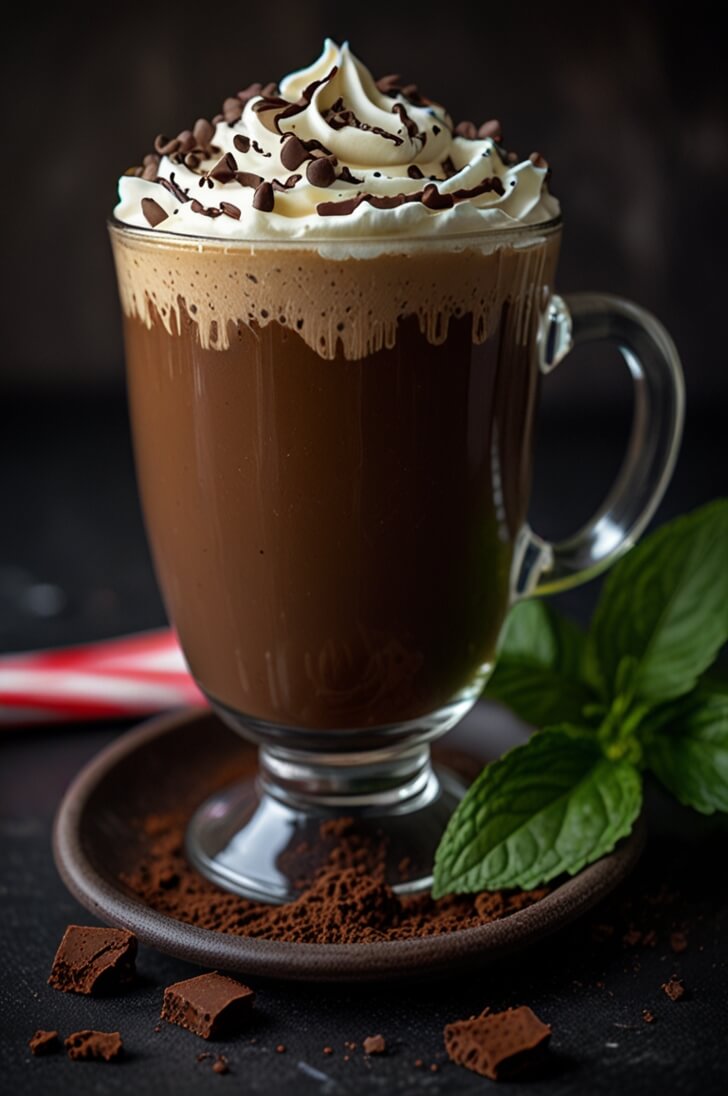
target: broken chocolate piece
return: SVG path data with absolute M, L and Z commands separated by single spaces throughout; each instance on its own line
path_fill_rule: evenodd
M 206 1039 L 218 1037 L 221 1033 L 232 1033 L 241 1026 L 251 1011 L 255 994 L 250 988 L 227 976 L 211 972 L 169 986 L 165 990 L 161 1017 L 171 1023 L 177 1024 Z
M 665 982 L 661 987 L 670 1000 L 675 1002 L 681 1000 L 686 995 L 686 989 L 683 980 L 673 975 L 666 984 Z
M 445 1047 L 450 1060 L 492 1080 L 502 1080 L 532 1066 L 539 1053 L 547 1044 L 551 1034 L 551 1027 L 539 1020 L 529 1007 L 521 1006 L 498 1013 L 488 1014 L 449 1024 L 444 1029 Z
M 68 1056 L 73 1060 L 101 1060 L 107 1062 L 117 1060 L 123 1052 L 123 1043 L 119 1032 L 103 1032 L 91 1030 L 82 1030 L 72 1034 L 65 1040 Z
M 38 1029 L 29 1041 L 28 1045 L 33 1055 L 38 1056 L 42 1056 L 57 1052 L 60 1048 L 60 1044 L 57 1031 Z
M 115 928 L 68 925 L 57 951 L 48 983 L 52 987 L 61 991 L 85 994 L 106 994 L 115 992 L 134 981 L 136 976 L 135 961 L 137 950 L 137 940 L 133 933 Z
M 167 218 L 167 214 L 161 205 L 151 198 L 144 196 L 141 200 L 141 206 L 143 215 L 151 227 L 155 227 Z

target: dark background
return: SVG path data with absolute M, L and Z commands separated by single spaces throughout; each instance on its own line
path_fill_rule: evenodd
M 560 290 L 601 289 L 631 297 L 663 318 L 677 342 L 687 374 L 688 416 L 682 454 L 657 522 L 728 492 L 725 416 L 728 375 L 723 344 L 728 163 L 728 68 L 713 5 L 672 6 L 613 0 L 601 10 L 588 4 L 394 5 L 176 3 L 154 6 L 129 0 L 122 6 L 69 4 L 43 13 L 27 4 L 4 16 L 0 71 L 3 86 L 2 357 L 0 377 L 0 652 L 83 641 L 159 625 L 165 618 L 150 565 L 136 496 L 124 396 L 120 323 L 105 225 L 120 171 L 141 159 L 158 131 L 175 132 L 254 79 L 271 80 L 316 58 L 324 35 L 348 39 L 376 75 L 398 70 L 448 106 L 455 119 L 501 117 L 508 144 L 525 155 L 537 148 L 548 157 L 566 221 L 560 276 Z M 485 1092 L 488 1083 L 452 1067 L 424 1076 L 411 1067 L 413 1056 L 442 1061 L 441 1024 L 483 1008 L 529 1003 L 554 1026 L 554 1060 L 548 1077 L 515 1093 L 722 1093 L 726 1091 L 725 837 L 669 803 L 647 813 L 651 838 L 643 865 L 610 904 L 537 951 L 493 972 L 411 990 L 391 986 L 373 991 L 262 987 L 263 1048 L 233 1047 L 237 1080 L 195 1071 L 196 1041 L 179 1030 L 151 1032 L 162 986 L 192 971 L 145 948 L 140 965 L 146 982 L 142 992 L 93 1012 L 43 985 L 64 924 L 89 918 L 61 887 L 50 857 L 50 823 L 62 792 L 83 763 L 125 727 L 109 725 L 0 732 L 0 953 L 10 958 L 0 985 L 0 1055 L 10 1091 L 194 1092 L 243 1083 L 252 1093 Z M 532 524 L 547 536 L 565 535 L 587 518 L 614 476 L 629 423 L 630 385 L 614 353 L 581 351 L 545 384 L 532 508 Z M 24 1044 L 36 1025 L 57 1025 L 65 1033 L 87 1023 L 122 1028 L 133 1054 L 125 1068 L 73 1066 L 63 1060 L 31 1062 Z M 319 1046 L 375 1032 L 393 1037 L 393 1057 L 368 1072 L 361 1063 L 325 1090 L 297 1068 L 300 1056 L 320 1067 Z M 584 621 L 599 590 L 596 582 L 559 599 L 561 608 Z M 624 951 L 621 935 L 632 926 L 658 929 L 658 947 Z M 672 973 L 684 974 L 691 998 L 673 1007 L 658 987 Z M 670 930 L 689 928 L 690 950 L 678 958 L 667 947 Z M 616 937 L 604 948 L 592 940 L 592 923 L 616 921 Z M 676 897 L 660 913 L 651 898 L 665 887 Z M 271 1053 L 278 1040 L 290 1045 L 288 1057 Z M 644 1006 L 657 1012 L 655 1025 L 643 1024 Z

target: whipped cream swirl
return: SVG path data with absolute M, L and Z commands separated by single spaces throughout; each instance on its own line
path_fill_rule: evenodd
M 157 154 L 146 157 L 144 168 L 132 169 L 120 178 L 115 218 L 126 224 L 185 235 L 250 240 L 267 240 L 449 235 L 543 223 L 557 216 L 560 207 L 547 188 L 548 165 L 538 156 L 514 163 L 498 143 L 497 124 L 466 136 L 456 131 L 445 108 L 390 80 L 377 82 L 347 46 L 327 40 L 320 58 L 309 67 L 284 78 L 277 89 L 272 86 L 239 93 L 239 98 L 225 101 L 224 114 L 212 124 L 202 121 L 173 141 L 157 138 Z

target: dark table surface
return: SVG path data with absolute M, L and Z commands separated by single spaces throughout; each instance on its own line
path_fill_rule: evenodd
M 254 1025 L 244 1037 L 214 1046 L 230 1059 L 231 1075 L 218 1077 L 196 1054 L 209 1048 L 193 1035 L 165 1023 L 155 1032 L 164 985 L 195 973 L 192 967 L 142 947 L 139 958 L 140 986 L 120 997 L 94 1001 L 53 991 L 45 984 L 55 949 L 66 924 L 93 920 L 66 892 L 53 866 L 50 848 L 52 817 L 65 788 L 83 763 L 126 729 L 123 725 L 72 726 L 0 732 L 0 955 L 0 1092 L 190 1093 L 232 1090 L 254 1093 L 391 1094 L 487 1091 L 491 1083 L 444 1061 L 443 1024 L 481 1011 L 528 1003 L 554 1029 L 549 1063 L 536 1079 L 509 1084 L 512 1094 L 660 1093 L 725 1093 L 728 1089 L 728 922 L 727 828 L 671 805 L 654 789 L 648 789 L 649 846 L 637 870 L 615 895 L 581 922 L 509 962 L 444 981 L 359 987 L 309 987 L 257 982 L 259 1005 Z M 0 406 L 0 490 L 4 515 L 0 545 L 0 649 L 6 651 L 102 638 L 161 624 L 165 619 L 150 567 L 134 490 L 123 397 L 104 399 L 5 399 Z M 599 420 L 563 421 L 547 414 L 540 441 L 533 506 L 534 525 L 548 536 L 565 533 L 583 518 L 613 476 L 625 423 Z M 717 416 L 689 421 L 682 458 L 658 521 L 727 492 L 724 426 Z M 63 1036 L 84 1027 L 121 1031 L 128 1053 L 119 1065 L 72 1063 L 63 1055 L 33 1060 L 26 1041 L 38 1027 L 58 1029 Z M 381 1032 L 389 1045 L 385 1057 L 366 1059 L 359 1048 L 345 1061 L 345 1043 Z M 584 621 L 598 590 L 593 586 L 561 598 L 559 607 Z M 671 975 L 681 975 L 689 992 L 681 1002 L 670 1002 L 660 987 Z M 687 949 L 677 955 L 669 942 L 674 930 L 687 933 Z

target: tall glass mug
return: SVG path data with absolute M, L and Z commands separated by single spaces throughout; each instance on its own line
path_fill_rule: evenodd
M 663 493 L 675 459 L 684 412 L 680 362 L 665 328 L 638 307 L 616 298 L 586 294 L 563 300 L 552 293 L 561 226 L 556 222 L 457 238 L 269 244 L 194 238 L 111 224 L 124 318 L 131 414 L 141 498 L 158 577 L 192 674 L 222 720 L 261 746 L 258 782 L 227 787 L 199 808 L 188 829 L 188 854 L 199 870 L 228 889 L 273 902 L 292 897 L 289 850 L 329 815 L 353 816 L 384 831 L 390 840 L 391 880 L 409 891 L 430 884 L 433 852 L 462 789 L 453 775 L 431 768 L 429 743 L 465 716 L 487 682 L 507 610 L 517 598 L 564 589 L 599 573 L 635 542 Z M 635 404 L 632 433 L 618 480 L 594 519 L 565 543 L 546 543 L 527 524 L 539 382 L 576 343 L 607 339 L 618 346 L 634 380 Z M 412 868 L 404 882 L 395 867 L 405 856 Z

